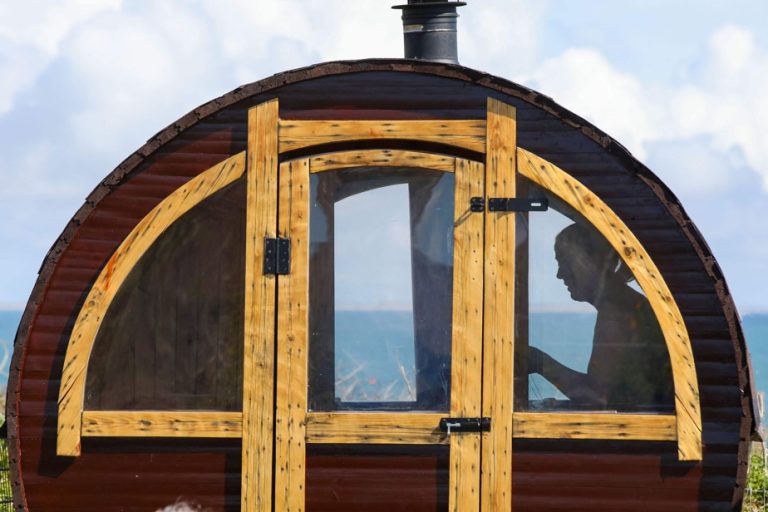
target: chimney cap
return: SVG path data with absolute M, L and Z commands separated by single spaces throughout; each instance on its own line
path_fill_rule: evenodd
M 447 6 L 458 7 L 465 6 L 467 2 L 461 1 L 453 1 L 431 0 L 408 0 L 408 4 L 400 5 L 393 6 L 392 9 L 402 9 L 424 7 L 438 7 Z
M 402 14 L 404 41 L 404 58 L 454 64 L 458 64 L 457 39 L 457 21 L 458 17 L 457 8 L 467 4 L 462 1 L 426 0 L 408 0 L 408 4 L 395 6 L 392 8 L 401 10 Z

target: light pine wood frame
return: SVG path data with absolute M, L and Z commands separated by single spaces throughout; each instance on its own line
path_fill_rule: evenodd
M 690 342 L 681 314 L 652 259 L 620 219 L 596 195 L 564 171 L 532 153 L 515 146 L 515 109 L 495 100 L 488 100 L 488 121 L 280 121 L 276 99 L 250 109 L 247 158 L 242 152 L 209 169 L 170 195 L 146 216 L 115 252 L 94 284 L 78 317 L 67 349 L 60 391 L 57 446 L 59 455 L 80 455 L 80 436 L 189 437 L 243 437 L 243 510 L 272 510 L 273 452 L 279 468 L 304 463 L 304 443 L 450 444 L 452 470 L 466 480 L 481 479 L 481 488 L 463 483 L 451 490 L 450 501 L 452 510 L 471 510 L 479 500 L 483 510 L 505 510 L 511 501 L 512 438 L 555 438 L 677 441 L 680 460 L 702 459 L 701 420 L 698 385 Z M 482 436 L 482 460 L 471 436 L 444 436 L 436 431 L 434 421 L 443 415 L 427 413 L 387 414 L 394 421 L 372 413 L 306 413 L 306 383 L 291 368 L 306 367 L 306 353 L 296 354 L 290 337 L 303 336 L 301 321 L 283 336 L 275 333 L 275 314 L 281 321 L 306 317 L 306 297 L 299 282 L 306 279 L 306 247 L 294 247 L 293 264 L 305 268 L 304 275 L 262 276 L 260 269 L 264 237 L 285 233 L 308 222 L 306 211 L 291 210 L 277 222 L 277 200 L 304 201 L 309 184 L 298 179 L 299 188 L 278 186 L 278 174 L 294 175 L 363 166 L 418 167 L 453 173 L 460 166 L 473 169 L 467 176 L 476 175 L 483 164 L 434 153 L 388 149 L 352 150 L 313 155 L 279 165 L 280 153 L 331 143 L 377 140 L 386 147 L 387 141 L 404 139 L 440 144 L 486 154 L 486 189 L 475 179 L 461 183 L 464 206 L 470 197 L 514 197 L 514 170 L 562 198 L 594 224 L 632 269 L 660 322 L 671 358 L 676 396 L 676 415 L 585 413 L 516 413 L 512 410 L 513 354 L 512 326 L 514 290 L 514 215 L 493 213 L 463 217 L 478 235 L 466 239 L 486 253 L 484 269 L 457 278 L 485 282 L 484 298 L 485 310 L 467 310 L 457 323 L 484 325 L 482 354 L 474 345 L 459 342 L 454 332 L 454 357 L 459 355 L 466 367 L 461 372 L 482 371 L 483 378 L 465 382 L 453 374 L 453 384 L 467 392 L 451 398 L 451 415 L 492 417 L 492 431 Z M 83 411 L 85 376 L 92 346 L 110 302 L 133 266 L 164 230 L 196 204 L 241 176 L 248 168 L 244 382 L 243 413 L 182 411 Z M 277 477 L 275 505 L 296 510 L 303 508 L 288 489 L 303 489 L 303 477 L 289 481 Z M 482 383 L 481 401 L 468 399 Z M 272 375 L 279 373 L 277 389 Z
M 449 444 L 448 436 L 437 428 L 444 413 L 408 412 L 310 412 L 307 417 L 307 442 L 318 444 Z
M 511 510 L 512 492 L 512 467 L 514 360 L 514 281 L 515 229 L 516 215 L 511 212 L 485 212 L 485 274 L 483 332 L 482 415 L 491 418 L 491 431 L 483 435 L 482 456 L 482 488 L 481 511 L 488 512 Z M 513 107 L 489 98 L 487 109 L 486 197 L 515 197 L 516 179 L 516 112 Z
M 452 325 L 450 417 L 481 417 L 482 408 L 483 336 L 483 309 L 482 304 L 484 289 L 484 236 L 483 232 L 484 216 L 471 213 L 469 208 L 471 197 L 484 197 L 486 186 L 486 172 L 483 164 L 457 158 L 455 184 L 453 314 Z M 449 511 L 479 511 L 481 488 L 481 435 L 475 434 L 450 435 L 449 470 Z
M 675 415 L 651 415 L 604 413 L 557 413 L 517 412 L 514 414 L 513 433 L 515 438 L 542 439 L 594 439 L 662 441 L 675 441 L 677 437 Z
M 212 438 L 242 438 L 242 412 L 204 411 L 83 411 L 82 428 L 83 436 L 90 437 L 189 437 Z
M 275 327 L 277 276 L 264 274 L 261 266 L 264 256 L 264 238 L 274 238 L 277 232 L 278 174 L 278 101 L 273 99 L 248 111 L 248 175 L 246 226 L 246 244 L 243 391 L 243 416 L 241 486 L 241 511 L 272 511 L 273 473 L 271 463 L 273 457 L 274 415 Z
M 359 167 L 364 165 L 424 168 L 446 172 L 453 172 L 455 167 L 455 158 L 447 155 L 405 150 L 373 149 L 369 150 L 352 150 L 321 154 L 310 157 L 310 165 L 313 173 L 341 169 Z
M 280 138 L 279 149 L 281 153 L 330 143 L 351 142 L 369 140 L 404 140 L 437 143 L 481 153 L 485 153 L 486 127 L 486 120 L 411 120 L 407 121 L 325 120 L 318 121 L 280 120 Z
M 275 508 L 282 510 L 303 510 L 306 443 L 328 443 L 413 444 L 450 444 L 450 480 L 449 509 L 456 511 L 478 510 L 479 501 L 480 463 L 480 435 L 454 435 L 449 438 L 437 431 L 441 416 L 476 417 L 480 415 L 482 355 L 483 216 L 470 213 L 470 197 L 483 197 L 485 176 L 483 164 L 454 157 L 411 151 L 373 149 L 360 151 L 345 151 L 287 161 L 280 165 L 279 235 L 291 239 L 291 271 L 278 279 L 277 391 L 275 443 Z M 309 196 L 309 174 L 339 169 L 366 166 L 398 168 L 405 166 L 453 173 L 455 177 L 454 200 L 454 272 L 453 283 L 452 386 L 450 412 L 441 414 L 419 413 L 342 412 L 307 413 L 308 296 Z
M 281 163 L 279 177 L 279 223 L 278 235 L 291 240 L 291 261 L 289 274 L 279 276 L 278 280 L 276 409 L 275 432 L 275 510 L 304 511 L 307 397 L 308 375 L 308 363 L 309 241 L 309 199 L 310 191 L 308 158 Z
M 435 427 L 444 413 L 404 413 L 400 412 L 370 413 L 333 413 L 311 412 L 306 415 L 306 443 L 322 444 L 449 444 L 448 436 Z M 676 416 L 599 413 L 538 413 L 516 412 L 513 419 L 514 438 L 533 439 L 561 438 L 570 439 L 595 439 L 676 441 Z M 83 437 L 187 437 L 242 438 L 242 412 L 203 411 L 83 411 Z

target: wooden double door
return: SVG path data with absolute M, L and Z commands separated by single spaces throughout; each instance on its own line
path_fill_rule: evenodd
M 320 492 L 307 477 L 314 450 L 330 456 L 381 449 L 406 455 L 433 446 L 435 477 L 425 479 L 423 492 L 452 510 L 511 510 L 513 373 L 514 213 L 488 210 L 488 198 L 515 197 L 515 110 L 490 100 L 488 120 L 435 122 L 291 122 L 278 119 L 276 101 L 251 110 L 248 166 L 248 236 L 246 257 L 246 308 L 243 422 L 243 510 L 305 510 L 308 496 Z M 391 488 L 382 499 L 395 507 L 408 507 L 407 494 Z M 347 143 L 338 150 L 313 153 L 305 148 L 328 141 Z M 356 149 L 355 139 L 374 139 L 375 149 Z M 390 139 L 414 140 L 410 150 L 397 149 Z M 461 158 L 452 153 L 470 154 L 477 149 L 478 159 Z M 442 145 L 441 151 L 419 149 L 420 141 L 424 147 Z M 300 157 L 291 157 L 291 151 L 304 149 Z M 393 468 L 381 468 L 382 479 Z M 344 492 L 335 497 L 343 505 Z

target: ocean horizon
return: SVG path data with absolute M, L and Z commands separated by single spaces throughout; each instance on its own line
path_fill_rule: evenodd
M 530 338 L 547 351 L 557 351 L 557 341 L 567 332 L 571 338 L 581 340 L 580 344 L 573 344 L 571 348 L 560 348 L 561 354 L 551 354 L 562 361 L 569 361 L 575 369 L 582 370 L 588 360 L 594 316 L 588 313 L 546 311 L 530 313 Z M 768 313 L 752 313 L 742 316 L 742 322 L 751 358 L 756 390 L 765 393 L 768 389 Z M 383 353 L 375 358 L 380 368 L 379 373 L 390 374 L 381 364 L 396 352 L 399 366 L 404 366 L 410 375 L 413 367 L 412 350 L 412 342 L 405 333 L 408 329 L 386 327 L 410 322 L 409 318 L 402 317 L 403 312 L 389 311 L 377 314 L 394 317 L 388 321 L 378 321 L 374 323 L 384 331 L 391 330 L 393 337 L 399 339 L 396 347 L 385 348 L 385 344 L 377 343 Z M 0 385 L 5 386 L 7 382 L 14 339 L 23 311 L 0 311 Z M 367 323 L 370 329 L 371 315 L 377 315 L 376 311 L 356 312 L 345 320 L 356 324 Z M 352 340 L 339 339 L 339 344 L 347 344 L 339 352 L 356 359 L 355 348 L 349 344 Z M 553 393 L 546 382 L 536 382 L 534 386 L 536 392 L 546 396 Z M 371 344 L 358 350 L 371 351 Z M 349 360 L 346 364 L 339 360 L 339 367 L 348 366 Z M 351 331 L 357 331 L 354 325 L 350 324 Z M 339 312 L 344 315 L 350 312 Z M 399 318 L 397 322 L 390 321 Z

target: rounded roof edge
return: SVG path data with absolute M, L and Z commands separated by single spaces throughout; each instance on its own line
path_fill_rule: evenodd
M 9 377 L 6 416 L 9 426 L 11 457 L 19 457 L 16 424 L 20 372 L 25 348 L 23 344 L 27 337 L 39 303 L 46 289 L 53 270 L 61 254 L 66 250 L 74 233 L 82 222 L 105 196 L 135 170 L 142 162 L 175 137 L 198 122 L 249 97 L 292 84 L 328 76 L 365 72 L 397 72 L 421 74 L 464 81 L 517 98 L 547 112 L 592 140 L 638 175 L 653 191 L 683 230 L 711 276 L 718 284 L 716 288 L 731 330 L 739 342 L 736 354 L 744 382 L 739 382 L 745 393 L 754 394 L 750 365 L 740 319 L 722 272 L 710 248 L 674 193 L 648 168 L 639 161 L 620 143 L 588 121 L 555 102 L 552 98 L 515 82 L 480 71 L 459 65 L 400 59 L 367 59 L 361 60 L 326 62 L 282 72 L 236 88 L 197 107 L 155 134 L 143 145 L 125 159 L 94 188 L 49 250 L 38 272 L 38 278 L 32 290 L 17 331 Z M 753 400 L 751 400 L 752 432 L 757 428 Z M 21 479 L 12 474 L 12 480 L 21 486 Z M 23 495 L 23 489 L 17 489 L 16 496 Z

